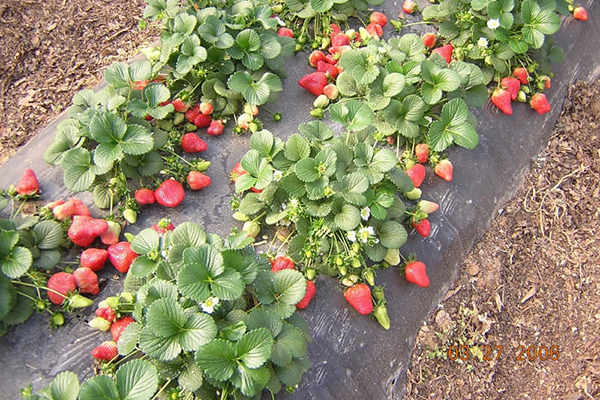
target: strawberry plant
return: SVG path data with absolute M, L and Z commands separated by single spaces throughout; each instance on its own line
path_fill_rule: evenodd
M 521 101 L 526 101 L 526 95 L 546 90 L 548 76 L 552 77 L 551 62 L 564 62 L 564 51 L 559 47 L 554 45 L 552 35 L 560 29 L 560 15 L 570 15 L 569 7 L 573 1 L 567 0 L 545 1 L 541 2 L 530 0 L 482 0 L 465 2 L 457 0 L 446 0 L 428 7 L 423 12 L 423 18 L 439 24 L 439 34 L 454 45 L 454 57 L 459 60 L 467 60 L 479 64 L 484 74 L 486 84 L 493 80 L 499 83 L 504 77 L 511 76 L 516 68 L 523 68 L 528 75 L 523 83 Z
M 131 246 L 138 254 L 125 281 L 125 287 L 135 293 L 132 315 L 125 315 L 117 297 L 111 298 L 100 310 L 92 326 L 111 333 L 112 338 L 99 345 L 92 353 L 96 359 L 104 361 L 103 371 L 112 371 L 119 363 L 119 355 L 125 359 L 142 356 L 144 360 L 129 361 L 116 371 L 116 381 L 106 375 L 90 378 L 79 387 L 73 374 L 63 373 L 57 379 L 68 375 L 72 383 L 55 390 L 68 390 L 69 398 L 96 399 L 99 393 L 128 393 L 122 375 L 128 376 L 130 363 L 136 363 L 137 376 L 128 378 L 136 381 L 138 390 L 131 399 L 149 399 L 159 392 L 169 394 L 173 398 L 233 399 L 258 397 L 265 389 L 275 394 L 285 387 L 292 391 L 308 367 L 306 344 L 310 337 L 304 320 L 295 312 L 297 303 L 304 299 L 307 288 L 306 280 L 299 271 L 289 270 L 273 273 L 267 259 L 256 255 L 248 246 L 253 240 L 242 234 L 223 239 L 216 235 L 207 235 L 198 224 L 186 222 L 159 235 L 153 228 L 142 230 L 133 240 Z M 111 306 L 112 317 L 105 312 L 109 301 L 119 312 L 119 319 Z M 67 392 L 52 392 L 54 396 Z M 31 396 L 31 387 L 26 392 Z
M 407 234 L 403 224 L 406 210 L 403 193 L 413 190 L 413 182 L 398 166 L 398 159 L 391 150 L 377 146 L 378 142 L 374 137 L 375 131 L 360 104 L 348 102 L 347 117 L 353 121 L 348 127 L 357 132 L 348 132 L 341 136 L 334 136 L 332 130 L 319 121 L 299 125 L 300 134 L 294 134 L 285 142 L 266 131 L 258 131 L 251 139 L 251 150 L 241 159 L 241 167 L 247 172 L 236 176 L 236 191 L 240 194 L 254 187 L 257 191 L 244 194 L 237 207 L 236 218 L 247 221 L 247 230 L 260 223 L 287 232 L 287 253 L 310 280 L 317 272 L 339 277 L 342 285 L 350 286 L 359 281 L 375 286 L 375 271 L 382 264 L 366 265 L 380 262 L 387 266 L 400 264 L 399 248 L 406 242 Z

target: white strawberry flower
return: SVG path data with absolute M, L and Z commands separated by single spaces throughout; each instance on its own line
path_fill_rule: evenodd
M 356 231 L 349 231 L 347 234 L 347 238 L 352 242 L 356 242 L 357 238 L 356 233 Z
M 206 300 L 200 304 L 202 311 L 208 314 L 212 314 L 214 311 L 214 309 L 219 302 L 219 298 L 215 297 L 211 297 Z
M 273 174 L 273 180 L 276 182 L 280 181 L 283 175 L 281 171 L 277 170 L 275 170 Z
M 371 214 L 370 213 L 370 208 L 367 206 L 362 209 L 360 213 L 362 219 L 366 221 L 367 220 L 368 220 Z
M 488 40 L 484 37 L 480 37 L 477 43 L 478 47 L 483 48 L 487 48 L 489 43 L 488 44 Z
M 494 30 L 500 27 L 500 23 L 499 19 L 489 19 L 487 23 L 487 27 L 492 30 Z
M 363 243 L 367 243 L 368 242 L 370 238 L 374 237 L 375 233 L 374 229 L 371 225 L 367 227 L 361 228 L 358 232 L 359 237 L 360 239 Z

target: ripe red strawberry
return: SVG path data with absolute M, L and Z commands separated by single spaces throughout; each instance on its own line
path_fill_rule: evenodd
M 212 120 L 210 115 L 199 113 L 194 119 L 193 123 L 197 128 L 201 129 L 209 126 L 211 121 Z
M 428 237 L 430 233 L 430 227 L 431 229 L 430 223 L 428 219 L 424 219 L 417 223 L 413 222 L 412 221 L 412 225 L 419 234 L 424 237 Z
M 75 280 L 77 286 L 80 290 L 81 293 L 89 294 L 93 295 L 97 295 L 100 291 L 98 283 L 98 278 L 94 271 L 87 267 L 80 267 L 73 272 L 73 276 Z
M 411 14 L 418 9 L 418 7 L 414 0 L 405 0 L 403 3 L 402 9 L 405 13 L 410 14 Z
M 319 61 L 317 65 L 317 71 L 320 72 L 328 73 L 331 78 L 334 79 L 338 76 L 339 72 L 336 66 L 330 64 L 324 61 Z
M 127 326 L 136 321 L 130 316 L 125 316 L 125 317 L 117 319 L 114 321 L 110 328 L 110 331 L 115 342 L 118 342 L 121 336 L 121 335 Z
M 324 53 L 320 50 L 316 50 L 311 53 L 309 57 L 309 63 L 311 66 L 316 68 L 319 61 L 326 61 L 326 57 Z
M 518 67 L 520 68 L 515 68 L 513 71 L 513 76 L 515 76 L 521 83 L 525 85 L 529 83 L 528 79 L 529 75 L 528 70 L 522 67 Z
M 297 302 L 296 307 L 299 309 L 306 309 L 311 301 L 314 297 L 316 293 L 316 286 L 313 281 L 307 280 L 307 284 L 306 288 L 305 295 L 302 300 L 298 303 Z
M 295 266 L 293 260 L 288 257 L 284 256 L 277 256 L 277 257 L 272 260 L 271 259 L 272 272 L 276 273 L 282 270 L 289 269 L 295 269 Z
M 239 161 L 238 163 L 236 163 L 230 174 L 230 179 L 234 182 L 236 181 L 238 177 L 248 173 L 244 170 Z
M 135 199 L 137 203 L 141 205 L 154 204 L 156 200 L 155 199 L 154 191 L 150 189 L 146 188 L 140 188 L 142 189 L 138 189 L 135 193 Z
M 116 243 L 119 241 L 119 237 L 121 233 L 121 225 L 114 221 L 107 221 L 108 229 L 99 237 L 104 245 L 111 245 Z
M 208 102 L 201 102 L 199 105 L 199 112 L 205 115 L 209 115 L 212 114 L 214 109 L 212 104 Z
M 330 64 L 332 65 L 336 65 L 338 62 L 339 61 L 332 56 L 333 55 L 329 55 L 331 54 L 325 56 L 325 61 Z
M 343 33 L 338 33 L 332 38 L 331 42 L 331 46 L 335 47 L 348 45 L 350 44 L 350 40 L 349 36 Z
M 34 171 L 30 168 L 26 168 L 22 174 L 16 186 L 16 192 L 21 195 L 32 195 L 41 193 L 39 183 Z
M 449 159 L 443 159 L 437 164 L 436 165 L 434 169 L 435 174 L 441 178 L 447 181 L 452 181 L 453 177 L 453 166 Z
M 188 122 L 193 123 L 195 118 L 197 117 L 200 112 L 199 108 L 200 104 L 196 104 L 193 108 L 189 109 L 185 114 L 185 117 Z
M 250 190 L 255 193 L 260 193 L 265 189 L 258 189 L 255 187 L 251 187 Z
M 415 154 L 418 162 L 421 163 L 425 163 L 428 161 L 429 157 L 429 147 L 427 143 L 420 143 L 415 146 Z
M 110 322 L 114 321 L 116 317 L 116 314 L 114 310 L 110 307 L 99 307 L 95 312 L 95 314 L 99 317 L 104 319 Z
M 133 84 L 133 89 L 141 91 L 148 85 L 149 81 L 150 80 L 144 80 L 140 81 L 135 81 Z
M 352 47 L 348 45 L 344 46 L 333 46 L 328 49 L 328 50 L 330 54 L 335 56 L 337 54 L 341 55 L 346 52 L 352 50 Z
M 517 78 L 513 77 L 506 77 L 501 80 L 500 84 L 502 88 L 506 89 L 510 94 L 511 100 L 516 100 L 521 87 L 521 83 L 520 82 Z
M 371 297 L 371 291 L 368 285 L 361 283 L 357 283 L 345 291 L 344 296 L 350 305 L 357 310 L 360 314 L 365 315 L 370 314 L 373 310 L 373 305 Z
M 537 93 L 532 96 L 532 97 L 530 101 L 530 105 L 537 113 L 541 115 L 551 111 L 551 107 L 545 95 L 541 93 Z
M 277 35 L 280 36 L 294 38 L 294 33 L 291 29 L 284 27 L 282 27 L 278 30 Z
M 174 107 L 174 110 L 177 112 L 184 113 L 189 110 L 190 105 L 186 103 L 179 99 L 176 99 L 171 102 L 171 103 Z
M 551 78 L 545 75 L 544 75 L 540 77 L 540 79 L 544 84 L 544 89 L 550 89 L 551 87 Z
M 365 28 L 368 33 L 372 36 L 378 38 L 378 39 L 382 37 L 383 33 L 382 27 L 380 25 L 373 23 L 369 23 Z
M 223 121 L 219 120 L 212 120 L 209 127 L 206 132 L 208 134 L 213 136 L 217 136 L 222 134 L 224 130 L 224 126 Z
M 119 243 L 109 246 L 108 251 L 109 259 L 115 268 L 122 273 L 126 273 L 129 269 L 134 259 L 138 257 L 138 254 L 133 251 L 129 242 L 119 242 Z
M 75 244 L 81 247 L 85 247 L 91 245 L 94 240 L 108 229 L 108 225 L 105 220 L 95 219 L 87 216 L 75 215 L 67 233 L 70 240 Z
M 195 153 L 205 151 L 208 147 L 207 143 L 195 134 L 196 133 L 191 132 L 186 134 L 182 137 L 181 142 L 182 150 L 187 153 Z
M 435 34 L 431 33 L 426 33 L 426 34 L 422 36 L 422 41 L 424 45 L 428 48 L 433 48 L 435 45 L 437 39 Z
M 576 7 L 573 11 L 573 17 L 578 20 L 583 21 L 587 21 L 588 17 L 586 9 L 583 7 Z
M 333 37 L 341 32 L 341 29 L 339 25 L 334 23 L 333 23 L 331 24 L 330 25 L 330 35 L 333 39 Z
M 315 96 L 323 95 L 323 89 L 328 83 L 326 74 L 322 72 L 316 72 L 305 75 L 298 82 L 299 86 L 305 89 Z
M 54 304 L 61 305 L 65 299 L 58 294 L 53 292 L 54 291 L 62 294 L 66 296 L 70 293 L 75 291 L 77 288 L 75 279 L 72 274 L 64 272 L 59 272 L 52 275 L 48 280 L 47 287 L 52 290 L 47 292 L 49 300 Z
M 100 345 L 92 350 L 91 354 L 95 358 L 102 361 L 110 361 L 118 356 L 117 343 L 113 341 L 105 341 Z
M 104 267 L 105 263 L 108 258 L 108 251 L 104 249 L 93 248 L 89 248 L 82 252 L 80 259 L 80 263 L 82 267 L 86 267 L 94 271 L 99 271 Z
M 428 214 L 430 214 L 438 210 L 440 206 L 436 203 L 431 201 L 424 200 L 420 200 L 418 204 L 420 210 Z
M 408 176 L 410 177 L 413 182 L 415 188 L 419 188 L 424 180 L 426 172 L 425 167 L 421 164 L 415 164 L 415 165 L 405 171 Z
M 211 182 L 211 178 L 209 176 L 197 171 L 190 171 L 187 177 L 187 182 L 191 190 L 199 190 L 206 187 L 210 186 Z
M 447 45 L 437 48 L 432 51 L 432 54 L 436 53 L 440 55 L 445 59 L 447 63 L 451 63 L 450 62 L 452 58 L 452 55 L 454 48 L 452 44 L 447 44 Z
M 339 91 L 336 85 L 332 83 L 327 85 L 323 88 L 323 92 L 327 98 L 331 100 L 335 100 L 337 99 L 339 95 Z
M 175 207 L 179 205 L 185 199 L 185 194 L 183 186 L 177 181 L 173 179 L 167 179 L 156 189 L 155 194 L 156 201 L 161 205 L 167 207 Z
M 504 113 L 508 115 L 512 115 L 513 111 L 511 101 L 511 93 L 507 90 L 500 88 L 496 88 L 491 97 L 493 104 Z
M 382 27 L 386 25 L 388 20 L 386 16 L 382 13 L 378 12 L 374 12 L 370 15 L 369 19 L 371 23 L 374 23 Z
M 159 224 L 153 224 L 151 227 L 154 231 L 158 233 L 159 236 L 163 236 L 167 231 L 172 231 L 176 228 L 175 227 L 172 222 L 168 219 L 163 218 L 157 223 Z
M 427 275 L 426 269 L 426 265 L 422 262 L 418 261 L 410 261 L 405 267 L 405 277 L 408 282 L 415 284 L 421 287 L 429 287 L 429 279 Z

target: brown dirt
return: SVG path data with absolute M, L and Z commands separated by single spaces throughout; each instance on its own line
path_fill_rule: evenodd
M 127 60 L 138 52 L 139 47 L 157 34 L 154 28 L 140 33 L 137 26 L 145 5 L 144 0 L 44 0 L 3 0 L 0 5 L 0 68 L 0 164 L 4 163 L 16 150 L 69 106 L 73 95 L 81 89 L 92 87 L 101 79 L 104 67 L 115 61 Z
M 560 121 L 544 155 L 533 166 L 524 183 L 465 261 L 460 276 L 444 301 L 423 326 L 416 342 L 406 399 L 569 399 L 600 398 L 600 234 L 597 227 L 600 216 L 599 180 L 600 166 L 600 81 L 593 84 L 578 84 L 567 101 Z M 5 0 L 0 6 L 0 57 L 4 62 L 0 68 L 0 162 L 4 162 L 22 145 L 68 106 L 72 97 L 78 90 L 92 86 L 100 80 L 104 67 L 112 62 L 132 58 L 142 44 L 151 42 L 157 30 L 138 32 L 137 25 L 144 6 L 143 0 L 50 0 L 42 2 L 30 0 Z M 552 354 L 559 360 L 518 359 L 519 346 L 541 350 L 554 348 Z M 449 361 L 447 356 L 450 346 L 469 348 L 469 358 L 466 362 Z M 493 345 L 503 348 L 499 356 Z M 494 350 L 486 357 L 487 346 Z
M 491 228 L 464 261 L 459 278 L 437 310 L 432 313 L 418 334 L 408 378 L 407 399 L 600 399 L 600 229 L 600 184 L 600 81 L 591 84 L 579 83 L 571 89 L 560 119 L 544 153 L 532 167 L 517 193 L 495 220 Z M 449 348 L 456 359 L 455 348 L 466 361 L 448 359 Z M 499 356 L 496 346 L 503 346 Z

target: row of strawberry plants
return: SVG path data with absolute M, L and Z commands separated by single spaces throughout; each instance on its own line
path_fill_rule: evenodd
M 184 198 L 183 182 L 195 191 L 210 184 L 210 178 L 204 174 L 211 163 L 203 159 L 185 157 L 185 153 L 198 154 L 209 147 L 197 134 L 198 129 L 207 128 L 206 134 L 216 136 L 221 135 L 228 120 L 241 112 L 236 129 L 240 133 L 245 130 L 255 131 L 262 125 L 257 118 L 258 106 L 277 99 L 282 89 L 280 76 L 284 76 L 283 63 L 294 52 L 295 40 L 277 33 L 278 20 L 273 18 L 271 7 L 258 1 L 248 1 L 201 8 L 191 2 L 181 6 L 175 1 L 149 1 L 143 16 L 162 23 L 161 45 L 146 52 L 149 60 L 130 63 L 114 63 L 104 72 L 107 86 L 99 92 L 84 90 L 74 97 L 69 119 L 59 124 L 55 140 L 45 154 L 45 160 L 52 165 L 59 165 L 63 168 L 65 185 L 72 191 L 93 191 L 95 206 L 112 211 L 118 207 L 129 222 L 134 223 L 141 205 L 157 202 L 167 207 L 177 206 Z M 145 189 L 134 197 L 134 189 Z M 169 198 L 166 193 L 177 192 Z M 163 193 L 153 192 L 157 188 Z
M 132 238 L 131 247 L 137 256 L 129 261 L 129 271 L 125 279 L 125 292 L 108 298 L 99 305 L 96 318 L 89 322 L 93 328 L 111 332 L 112 338 L 99 345 L 91 354 L 102 362 L 102 375 L 86 380 L 81 387 L 75 373 L 62 373 L 46 388 L 34 395 L 31 386 L 22 390 L 21 395 L 26 399 L 96 399 L 100 396 L 109 399 L 128 398 L 138 400 L 154 398 L 250 399 L 259 397 L 264 389 L 276 393 L 285 388 L 292 390 L 298 385 L 309 364 L 306 355 L 307 343 L 311 340 L 306 323 L 295 311 L 298 303 L 304 298 L 307 286 L 306 280 L 300 272 L 289 270 L 274 272 L 267 258 L 258 256 L 247 246 L 253 241 L 245 235 L 232 235 L 224 239 L 214 234 L 206 234 L 199 225 L 189 222 L 159 230 L 148 228 Z

